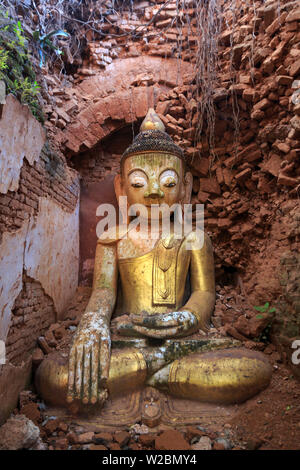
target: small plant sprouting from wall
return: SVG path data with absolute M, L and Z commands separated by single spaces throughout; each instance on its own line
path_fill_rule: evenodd
M 35 117 L 39 120 L 43 122 L 43 115 L 39 103 L 38 96 L 40 88 L 36 80 L 35 73 L 32 67 L 30 57 L 28 53 L 28 43 L 26 38 L 20 21 L 14 22 L 5 11 L 0 9 L 0 79 L 6 83 L 7 92 L 13 94 L 20 99 L 22 104 L 27 104 Z
M 276 309 L 274 307 L 270 307 L 269 301 L 268 303 L 267 301 L 263 306 L 254 306 L 254 309 L 261 313 L 257 315 L 257 318 L 261 318 L 262 317 L 262 313 L 266 313 L 270 314 L 271 313 L 275 313 L 276 311 Z
M 276 308 L 272 307 L 271 307 L 269 302 L 267 302 L 262 306 L 254 306 L 254 309 L 258 312 L 259 312 L 256 316 L 257 319 L 262 319 L 266 318 L 269 320 L 267 324 L 263 330 L 257 338 L 255 338 L 255 341 L 259 342 L 268 343 L 270 342 L 270 336 L 275 312 L 276 314 Z

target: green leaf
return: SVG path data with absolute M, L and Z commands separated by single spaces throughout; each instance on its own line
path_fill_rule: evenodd
M 270 313 L 276 312 L 276 309 L 274 307 L 270 309 L 269 312 Z
M 268 310 L 270 304 L 268 303 L 270 302 L 266 302 L 263 306 L 254 306 L 254 307 L 256 310 L 264 313 L 265 312 Z
M 33 32 L 33 38 L 35 41 L 39 41 L 40 39 L 40 32 L 41 31 L 37 30 Z
M 263 319 L 264 318 L 263 315 L 259 314 L 257 314 L 256 317 L 258 319 Z
M 266 302 L 263 307 L 265 312 L 266 310 L 267 312 L 267 308 L 268 309 L 270 304 L 268 303 L 270 302 Z
M 258 306 L 254 306 L 254 310 L 255 309 L 260 312 L 264 312 L 264 307 Z

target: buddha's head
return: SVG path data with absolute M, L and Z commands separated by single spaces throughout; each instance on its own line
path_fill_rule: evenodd
M 172 140 L 166 132 L 163 124 L 153 109 L 150 109 L 147 114 L 140 128 L 141 131 L 134 140 L 133 144 L 127 148 L 122 157 L 121 162 L 121 172 L 115 179 L 115 187 L 117 199 L 121 196 L 127 196 L 127 202 L 128 206 L 135 204 L 142 204 L 146 206 L 150 215 L 151 205 L 159 205 L 166 204 L 170 207 L 174 204 L 185 204 L 190 202 L 192 183 L 192 174 L 186 171 L 186 166 L 183 151 Z

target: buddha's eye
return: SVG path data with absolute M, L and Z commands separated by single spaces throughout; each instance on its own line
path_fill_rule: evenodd
M 145 174 L 143 172 L 139 171 L 135 171 L 129 174 L 129 181 L 132 187 L 139 188 L 140 188 L 144 187 L 147 183 L 147 178 Z
M 172 170 L 167 170 L 163 172 L 160 177 L 160 182 L 161 186 L 163 186 L 169 188 L 176 186 L 178 182 L 178 177 L 176 172 Z

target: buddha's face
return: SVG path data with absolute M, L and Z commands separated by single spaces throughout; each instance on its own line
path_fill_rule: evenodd
M 151 206 L 166 205 L 170 207 L 174 204 L 182 204 L 190 202 L 192 183 L 192 174 L 184 172 L 184 164 L 181 159 L 173 155 L 153 153 L 144 155 L 134 156 L 130 156 L 125 159 L 122 170 L 122 175 L 118 175 L 115 180 L 115 187 L 117 199 L 121 196 L 127 196 L 127 208 L 136 204 L 141 204 L 147 208 L 147 217 L 153 216 L 153 212 L 151 212 Z
M 184 168 L 182 160 L 175 156 L 164 154 L 155 154 L 151 154 L 127 157 L 124 163 L 121 180 L 122 194 L 127 196 L 128 206 L 135 204 L 142 204 L 150 209 L 152 205 L 156 205 L 167 204 L 169 207 L 176 203 L 181 203 L 185 197 L 186 187 L 185 188 Z

